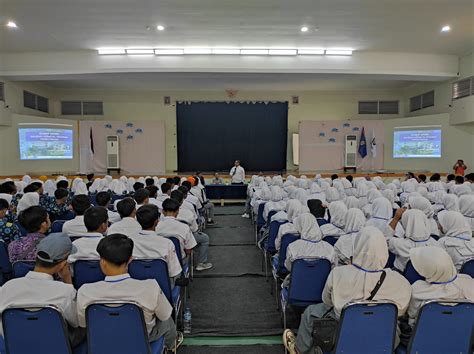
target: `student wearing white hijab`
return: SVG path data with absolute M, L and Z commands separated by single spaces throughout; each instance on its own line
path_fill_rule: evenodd
M 395 202 L 396 199 L 393 190 L 386 188 L 388 189 L 385 189 L 381 192 L 383 197 L 385 197 L 392 205 L 393 212 L 394 212 L 400 207 Z
M 318 183 L 313 182 L 310 187 L 309 193 L 310 193 L 307 199 L 318 199 L 322 201 L 324 203 L 326 203 L 326 198 L 325 193 L 323 193 Z
M 413 197 L 415 198 L 410 197 L 408 201 L 411 209 L 417 209 L 423 211 L 427 217 L 430 227 L 430 235 L 439 236 L 439 231 L 437 223 L 434 219 L 434 210 L 429 200 L 424 197 Z
M 342 199 L 338 191 L 335 187 L 329 187 L 325 193 L 327 203 L 330 203 L 341 200 Z
M 56 185 L 51 179 L 47 179 L 49 180 L 46 180 L 43 186 L 43 190 L 45 195 L 54 197 L 54 193 L 56 190 Z
M 287 216 L 288 222 L 281 225 L 278 231 L 275 241 L 275 246 L 278 251 L 280 248 L 282 236 L 289 233 L 296 233 L 298 232 L 293 222 L 298 215 L 300 215 L 303 209 L 303 206 L 299 200 L 295 199 L 290 199 L 287 203 Z
M 363 213 L 360 209 L 352 208 L 347 210 L 344 230 L 345 234 L 340 236 L 334 246 L 335 251 L 338 265 L 343 265 L 350 264 L 353 256 L 355 240 L 360 231 L 364 226 L 366 222 L 366 219 Z
M 362 207 L 362 211 L 363 211 L 365 216 L 368 218 L 371 216 L 372 212 L 372 204 L 374 200 L 378 198 L 383 197 L 381 193 L 376 189 L 370 189 L 367 194 L 367 201 L 368 203 Z
M 327 280 L 322 295 L 323 303 L 309 306 L 305 311 L 301 319 L 297 337 L 289 330 L 285 331 L 283 335 L 285 345 L 291 354 L 298 353 L 315 353 L 312 333 L 314 319 L 320 318 L 333 306 L 333 310 L 329 312 L 329 316 L 338 319 L 344 306 L 353 301 L 360 301 L 369 298 L 371 293 L 380 279 L 383 271 L 387 274 L 382 284 L 373 299 L 375 301 L 391 301 L 398 307 L 398 317 L 403 316 L 409 305 L 411 290 L 409 282 L 399 273 L 388 269 L 384 269 L 388 259 L 387 245 L 383 234 L 377 229 L 373 227 L 364 227 L 356 238 L 355 243 L 353 262 L 351 265 L 346 265 L 333 268 Z M 395 345 L 398 346 L 398 336 Z
M 76 182 L 75 191 L 75 195 L 88 195 L 87 185 L 86 185 L 82 180 L 77 183 Z
M 474 195 L 464 195 L 459 198 L 459 206 L 460 212 L 464 217 L 467 223 L 470 227 L 473 234 L 474 236 Z
M 366 181 L 359 181 L 357 185 L 356 197 L 359 199 L 359 207 L 362 208 L 368 203 L 367 198 L 368 188 L 365 182 Z
M 285 198 L 286 194 L 281 187 L 277 186 L 273 186 L 270 188 L 271 194 L 271 200 L 265 204 L 263 215 L 264 220 L 267 221 L 268 215 L 270 211 L 278 211 L 283 210 L 286 206 L 287 202 L 283 200 Z
M 89 191 L 92 193 L 98 193 L 99 191 L 99 186 L 101 179 L 99 178 L 94 179 L 94 180 L 89 188 Z
M 348 179 L 344 177 L 340 179 L 343 186 L 345 194 L 347 197 L 352 196 L 354 196 L 356 191 L 352 184 Z
M 335 262 L 335 255 L 333 247 L 328 243 L 322 240 L 322 234 L 313 215 L 309 213 L 303 213 L 294 220 L 294 224 L 297 231 L 300 235 L 300 239 L 293 242 L 288 246 L 285 262 L 285 267 L 291 272 L 292 263 L 297 259 L 316 258 L 328 259 L 333 265 Z
M 18 214 L 24 210 L 32 206 L 37 206 L 39 205 L 40 195 L 36 192 L 28 192 L 30 193 L 25 193 L 19 201 L 18 204 L 17 208 L 17 212 Z
M 393 237 L 388 239 L 388 245 L 389 249 L 396 257 L 394 265 L 399 271 L 403 272 L 409 260 L 409 255 L 412 248 L 431 246 L 439 246 L 437 241 L 430 237 L 430 226 L 427 217 L 421 210 L 400 208 L 393 219 L 390 223 L 390 225 L 394 231 L 397 224 L 400 221 L 405 232 L 405 238 L 401 238 Z
M 393 213 L 392 205 L 390 203 L 386 198 L 382 197 L 377 198 L 373 201 L 371 217 L 367 221 L 366 226 L 373 226 L 377 228 L 388 238 L 393 236 L 393 231 L 389 226 L 389 221 L 392 219 Z M 400 227 L 402 232 L 403 228 Z
M 439 211 L 443 210 L 445 209 L 443 201 L 444 201 L 444 196 L 448 194 L 447 193 L 445 190 L 439 190 L 433 193 L 433 202 L 434 204 L 432 205 L 435 215 L 437 215 Z
M 412 284 L 412 295 L 408 311 L 409 319 L 409 323 L 412 327 L 415 323 L 417 314 L 425 302 L 436 300 L 465 300 L 474 301 L 474 279 L 468 275 L 462 274 L 458 274 L 452 260 L 444 249 L 436 247 L 423 247 L 410 250 L 410 259 L 415 269 L 426 280 L 419 280 Z
M 27 185 L 29 185 L 30 184 L 32 180 L 30 176 L 28 175 L 24 175 L 22 178 L 22 182 L 23 182 Z
M 344 201 L 348 209 L 353 208 L 359 208 L 359 201 L 356 197 L 352 196 L 348 196 Z
M 460 270 L 463 264 L 468 260 L 474 258 L 474 241 L 472 238 L 472 232 L 470 226 L 465 221 L 464 216 L 459 212 L 451 211 L 447 211 L 440 214 L 438 220 L 442 231 L 445 235 L 439 241 L 440 244 L 452 258 L 457 270 Z
M 77 184 L 78 186 L 79 182 L 83 182 L 84 181 L 80 178 L 78 177 L 74 179 L 71 186 L 71 191 L 72 193 L 76 193 L 77 188 Z
M 347 208 L 343 201 L 336 201 L 331 203 L 330 203 L 328 208 L 331 218 L 330 222 L 321 226 L 320 228 L 324 238 L 329 236 L 336 237 L 336 238 L 344 234 L 345 218 L 346 218 Z
M 443 197 L 443 201 L 444 209 L 447 211 L 459 211 L 459 199 L 456 195 L 452 194 L 447 194 Z M 440 210 L 438 213 L 441 212 Z
M 417 191 L 418 184 L 415 179 L 410 179 L 410 180 L 402 182 L 401 184 L 402 190 L 402 192 L 400 196 L 400 200 L 402 204 L 402 205 L 406 203 L 410 194 Z

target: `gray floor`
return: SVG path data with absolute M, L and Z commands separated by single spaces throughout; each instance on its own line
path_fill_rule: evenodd
M 197 347 L 193 346 L 189 347 L 184 347 L 179 349 L 179 353 L 188 354 L 239 354 L 243 353 L 254 354 L 283 354 L 284 352 L 283 346 L 273 345 L 253 345 L 251 346 L 214 346 L 216 347 L 209 346 L 205 346 Z

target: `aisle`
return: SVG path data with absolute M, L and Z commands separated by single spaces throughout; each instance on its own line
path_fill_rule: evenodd
M 275 336 L 281 335 L 282 331 L 279 316 L 274 299 L 270 293 L 270 284 L 265 282 L 264 275 L 261 269 L 261 254 L 254 244 L 254 230 L 249 220 L 241 218 L 242 206 L 216 207 L 216 227 L 210 227 L 205 231 L 210 237 L 210 252 L 209 261 L 214 264 L 214 268 L 206 272 L 195 273 L 195 280 L 191 286 L 191 297 L 188 302 L 192 312 L 192 337 L 216 337 L 216 343 L 219 337 L 238 337 Z M 235 347 L 231 345 L 224 347 L 184 347 L 182 353 L 239 353 L 244 347 Z M 246 346 L 244 351 L 267 353 L 282 353 L 282 346 Z M 271 337 L 274 342 L 278 342 L 278 337 Z

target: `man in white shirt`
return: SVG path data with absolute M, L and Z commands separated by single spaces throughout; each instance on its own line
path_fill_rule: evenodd
M 149 193 L 149 204 L 156 205 L 160 210 L 161 204 L 157 199 L 158 189 L 158 187 L 154 185 L 153 185 L 151 186 L 147 186 L 146 189 Z
M 136 210 L 138 210 L 141 206 L 149 204 L 149 192 L 147 189 L 143 188 L 136 191 L 135 190 L 134 196 L 133 196 L 137 205 L 136 206 Z
M 156 203 L 153 203 L 157 205 L 161 213 L 162 211 L 162 204 L 164 200 L 168 199 L 172 190 L 172 186 L 170 183 L 166 182 L 161 185 L 161 192 L 160 194 L 156 196 Z
M 71 204 L 72 208 L 76 215 L 74 219 L 64 222 L 62 232 L 65 233 L 70 237 L 81 236 L 88 231 L 87 230 L 84 224 L 84 213 L 91 205 L 89 197 L 85 195 L 76 195 L 72 200 Z
M 231 184 L 243 184 L 245 181 L 245 172 L 244 168 L 240 165 L 240 160 L 236 160 L 233 167 L 231 168 L 230 172 L 231 180 Z
M 78 260 L 85 259 L 99 260 L 99 256 L 96 250 L 98 244 L 103 237 L 103 235 L 107 232 L 108 224 L 108 215 L 106 210 L 102 207 L 90 207 L 84 215 L 84 221 L 88 231 L 81 236 L 81 237 L 73 242 L 76 249 L 75 253 L 70 255 L 68 259 L 68 263 L 73 263 Z
M 120 215 L 116 212 L 109 210 L 109 206 L 111 201 L 111 197 L 109 193 L 104 191 L 105 192 L 100 192 L 96 194 L 96 201 L 97 205 L 103 207 L 107 210 L 109 222 L 112 224 L 117 222 L 121 220 L 121 219 Z
M 143 230 L 138 233 L 129 237 L 134 241 L 133 258 L 136 259 L 162 259 L 167 261 L 169 277 L 173 280 L 181 274 L 182 270 L 173 242 L 165 237 L 158 236 L 155 231 L 159 221 L 160 214 L 157 207 L 154 205 L 149 204 L 144 206 L 137 211 L 136 217 Z
M 190 203 L 194 206 L 196 211 L 201 210 L 203 206 L 199 198 L 189 192 L 192 188 L 192 183 L 188 181 L 184 181 L 180 187 L 177 189 L 188 196 L 184 200 Z M 186 192 L 184 192 L 183 187 L 186 188 Z
M 135 220 L 136 210 L 136 205 L 135 200 L 129 197 L 121 200 L 117 205 L 117 210 L 120 215 L 122 220 L 112 225 L 108 230 L 108 235 L 116 233 L 127 235 L 127 236 L 136 234 L 141 231 L 141 227 L 139 223 Z
M 69 238 L 57 233 L 49 236 L 41 240 L 37 247 L 37 252 L 35 268 L 24 277 L 10 280 L 0 289 L 0 314 L 8 307 L 12 306 L 17 307 L 36 305 L 43 305 L 41 306 L 53 305 L 59 309 L 68 325 L 69 340 L 73 347 L 79 344 L 85 336 L 85 331 L 78 328 L 78 322 L 76 308 L 76 291 L 72 285 L 72 279 L 67 260 L 69 254 L 76 252 Z M 55 281 L 53 276 L 58 275 L 63 281 Z
M 128 273 L 128 265 L 132 260 L 134 242 L 126 236 L 121 234 L 114 234 L 102 239 L 97 247 L 97 251 L 100 256 L 100 265 L 102 272 L 106 275 L 105 280 L 84 285 L 79 289 L 77 297 L 77 310 L 79 326 L 86 328 L 86 310 L 89 305 L 98 302 L 116 301 L 135 302 L 142 308 L 148 335 L 150 341 L 154 341 L 164 335 L 167 350 L 175 350 L 183 341 L 183 333 L 177 333 L 174 321 L 171 317 L 173 309 L 155 279 L 143 280 L 132 279 Z

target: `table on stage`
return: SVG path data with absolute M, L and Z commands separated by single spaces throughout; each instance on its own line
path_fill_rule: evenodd
M 222 184 L 216 185 L 211 184 L 205 186 L 207 198 L 214 200 L 220 200 L 223 206 L 225 199 L 234 199 L 245 200 L 247 197 L 247 184 L 232 184 L 228 185 Z

